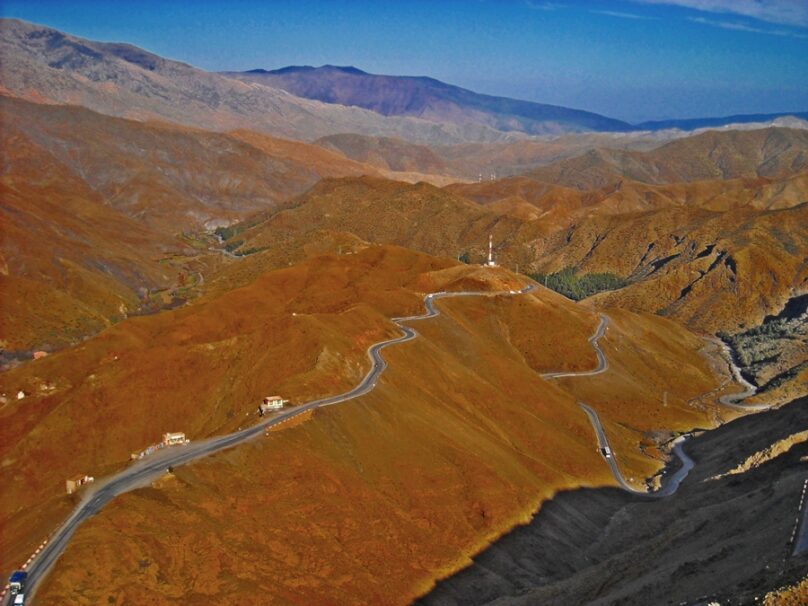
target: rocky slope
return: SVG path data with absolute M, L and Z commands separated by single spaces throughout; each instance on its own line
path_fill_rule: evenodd
M 0 53 L 3 57 L 3 68 L 0 74 L 0 89 L 9 94 L 37 102 L 82 105 L 100 113 L 140 120 L 158 120 L 214 130 L 248 128 L 287 138 L 313 140 L 326 135 L 346 132 L 401 137 L 412 140 L 448 143 L 467 141 L 504 140 L 507 134 L 484 125 L 441 124 L 408 117 L 384 117 L 375 112 L 355 107 L 336 106 L 294 96 L 278 89 L 239 80 L 166 59 L 128 44 L 96 42 L 79 38 L 50 28 L 12 19 L 1 19 L 0 24 Z
M 757 324 L 767 315 L 778 312 L 795 293 L 805 289 L 808 276 L 804 263 L 808 205 L 802 204 L 789 208 L 767 211 L 741 210 L 716 212 L 693 208 L 671 208 L 653 212 L 590 218 L 541 242 L 545 257 L 554 269 L 572 265 L 583 272 L 610 272 L 629 279 L 631 283 L 626 288 L 596 295 L 593 300 L 596 304 L 621 306 L 632 309 L 641 309 L 674 317 L 702 331 L 713 332 L 720 330 L 734 332 L 741 327 Z

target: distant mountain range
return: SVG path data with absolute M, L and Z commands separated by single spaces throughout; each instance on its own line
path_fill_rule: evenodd
M 642 122 L 636 125 L 637 129 L 648 130 L 678 129 L 688 131 L 705 128 L 718 127 L 734 124 L 743 124 L 766 123 L 791 116 L 803 120 L 808 120 L 808 112 L 785 112 L 783 113 L 755 114 L 731 115 L 732 116 L 685 119 L 674 119 Z
M 293 66 L 272 70 L 256 69 L 244 72 L 225 72 L 228 76 L 285 90 L 297 96 L 327 103 L 365 108 L 386 116 L 410 116 L 432 121 L 465 124 L 471 122 L 480 123 L 501 131 L 515 131 L 531 135 L 539 135 L 596 131 L 602 132 L 653 131 L 669 129 L 692 130 L 736 124 L 765 123 L 790 115 L 807 121 L 808 112 L 792 112 L 652 121 L 632 124 L 587 111 L 508 98 L 481 94 L 426 77 L 396 76 L 370 74 L 352 66 L 345 67 L 326 65 L 321 67 Z
M 69 35 L 50 28 L 13 19 L 0 19 L 0 92 L 40 103 L 81 105 L 104 114 L 141 120 L 167 121 L 210 130 L 250 129 L 290 139 L 309 141 L 328 135 L 349 132 L 367 135 L 403 138 L 414 142 L 447 143 L 506 140 L 513 135 L 480 125 L 440 124 L 408 117 L 385 117 L 362 108 L 333 105 L 293 96 L 279 89 L 241 81 L 163 58 L 128 44 L 94 42 Z
M 720 179 L 755 178 L 781 178 L 789 174 L 808 169 L 808 131 L 801 129 L 769 128 L 751 130 L 707 131 L 670 142 L 654 150 L 643 152 L 612 149 L 593 149 L 581 155 L 533 170 L 527 175 L 542 181 L 580 189 L 607 187 L 612 189 L 627 180 L 651 184 L 682 183 Z
M 241 73 L 227 72 L 228 76 L 285 90 L 297 96 L 329 103 L 365 108 L 386 116 L 409 116 L 436 122 L 447 122 L 456 124 L 477 123 L 502 131 L 516 131 L 531 135 L 558 134 L 567 132 L 610 131 L 622 132 L 632 130 L 632 126 L 624 122 L 593 113 L 569 108 L 480 94 L 427 77 L 391 76 L 370 74 L 353 67 L 326 66 L 317 68 L 308 66 L 290 67 L 272 71 L 258 69 Z
M 396 138 L 419 144 L 442 144 L 508 142 L 539 135 L 594 132 L 622 132 L 676 128 L 687 129 L 771 120 L 781 114 L 648 122 L 636 125 L 582 110 L 480 94 L 427 77 L 371 75 L 354 67 L 289 67 L 272 71 L 258 69 L 245 72 L 211 73 L 180 62 L 169 60 L 128 44 L 95 42 L 15 19 L 0 19 L 0 55 L 4 59 L 0 77 L 0 92 L 36 102 L 81 105 L 101 113 L 140 120 L 168 121 L 198 128 L 219 130 L 248 129 L 290 139 L 309 141 L 345 133 L 367 136 Z M 808 118 L 808 113 L 796 113 L 797 117 Z

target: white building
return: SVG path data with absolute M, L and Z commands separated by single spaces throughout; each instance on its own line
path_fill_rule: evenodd
M 184 444 L 188 442 L 184 433 L 180 432 L 175 432 L 173 433 L 167 433 L 163 434 L 163 442 L 166 446 L 175 445 L 180 445 Z
M 288 400 L 284 400 L 281 396 L 268 396 L 264 398 L 263 397 L 263 401 L 260 405 L 260 411 L 265 412 L 272 410 L 279 410 L 283 408 L 286 403 L 288 403 Z

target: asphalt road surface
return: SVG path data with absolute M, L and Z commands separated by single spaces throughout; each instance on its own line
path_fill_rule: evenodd
M 307 411 L 346 402 L 366 394 L 375 388 L 378 378 L 387 366 L 380 353 L 384 348 L 412 340 L 417 336 L 416 331 L 403 323 L 433 318 L 441 313 L 435 308 L 435 302 L 441 298 L 472 296 L 509 296 L 525 294 L 535 289 L 532 284 L 518 291 L 482 292 L 440 292 L 426 295 L 423 302 L 427 313 L 391 320 L 404 332 L 401 336 L 372 345 L 367 352 L 371 362 L 371 368 L 359 384 L 349 391 L 342 394 L 316 400 L 272 416 L 251 427 L 232 433 L 162 450 L 129 466 L 115 475 L 90 486 L 82 501 L 52 537 L 40 553 L 27 568 L 28 580 L 25 593 L 28 597 L 25 603 L 32 603 L 31 599 L 39 584 L 56 562 L 81 523 L 99 511 L 116 496 L 140 487 L 146 486 L 165 473 L 169 466 L 176 467 L 240 444 L 261 435 L 267 428 L 284 422 Z
M 614 452 L 611 448 L 596 411 L 583 402 L 578 402 L 579 406 L 584 410 L 594 429 L 600 453 L 610 468 L 615 479 L 624 490 L 636 495 L 655 498 L 665 497 L 673 494 L 693 466 L 693 462 L 682 449 L 681 438 L 674 445 L 673 452 L 682 463 L 681 467 L 667 479 L 659 490 L 652 492 L 638 491 L 628 484 L 622 475 L 617 464 Z M 565 377 L 579 377 L 592 376 L 605 372 L 608 368 L 608 361 L 598 343 L 599 339 L 603 337 L 609 321 L 608 316 L 601 314 L 600 322 L 595 332 L 589 339 L 596 354 L 598 361 L 596 368 L 590 371 L 545 373 L 540 376 L 546 379 L 553 379 Z
M 600 322 L 595 332 L 589 339 L 596 354 L 598 363 L 595 369 L 589 371 L 575 372 L 565 372 L 547 373 L 541 374 L 542 378 L 549 379 L 568 377 L 572 377 L 593 376 L 605 372 L 608 368 L 608 362 L 598 343 L 599 339 L 604 335 L 609 322 L 607 315 L 600 314 Z
M 732 374 L 736 382 L 744 386 L 744 391 L 732 394 L 724 395 L 719 398 L 719 402 L 724 405 L 739 410 L 749 412 L 768 410 L 772 406 L 765 404 L 739 404 L 740 400 L 753 396 L 757 391 L 757 387 L 746 380 L 743 376 L 739 368 L 734 359 L 732 351 L 726 343 L 719 339 L 712 340 L 719 345 L 723 352 Z
M 795 538 L 792 555 L 800 555 L 808 550 L 808 505 L 806 502 L 806 490 L 808 487 L 808 478 L 804 483 L 799 506 L 798 515 L 802 517 L 798 522 L 799 528 Z
M 678 438 L 674 445 L 673 452 L 679 459 L 682 464 L 670 477 L 666 478 L 664 484 L 659 490 L 652 492 L 638 491 L 627 483 L 621 473 L 617 464 L 614 452 L 610 446 L 596 411 L 584 403 L 578 403 L 587 415 L 595 431 L 599 449 L 610 468 L 619 485 L 626 491 L 639 496 L 658 498 L 666 497 L 672 495 L 687 475 L 694 465 L 693 461 L 682 449 L 683 438 Z M 607 456 L 604 452 L 610 452 Z

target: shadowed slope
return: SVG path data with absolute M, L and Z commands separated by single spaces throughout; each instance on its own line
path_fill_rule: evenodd
M 582 490 L 559 494 L 527 525 L 502 538 L 476 558 L 473 565 L 441 583 L 417 603 L 423 606 L 503 606 L 562 605 L 570 603 L 636 605 L 671 603 L 755 604 L 767 591 L 805 578 L 805 557 L 789 557 L 789 542 L 804 480 L 804 460 L 808 453 L 805 443 L 793 445 L 788 452 L 740 474 L 715 479 L 757 451 L 764 449 L 808 424 L 808 400 L 803 399 L 779 410 L 739 419 L 687 441 L 685 448 L 697 464 L 676 494 L 664 500 L 643 500 L 612 489 Z M 804 586 L 787 595 L 766 604 L 795 605 L 804 603 Z

